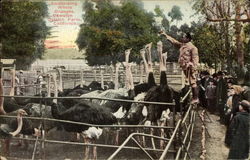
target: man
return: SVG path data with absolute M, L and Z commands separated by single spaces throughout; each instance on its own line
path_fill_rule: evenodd
M 38 94 L 42 93 L 41 92 L 42 85 L 41 85 L 43 81 L 43 77 L 40 71 L 38 69 L 37 72 L 37 78 L 35 84 L 37 84 L 36 89 L 36 93 Z
M 221 71 L 220 70 L 217 74 L 217 78 L 216 95 L 216 109 L 218 109 L 220 118 L 218 121 L 220 121 L 220 123 L 224 124 L 225 122 L 225 117 L 224 108 L 228 97 L 227 94 L 227 83 L 225 79 L 224 78 L 224 73 Z
M 209 81 L 208 83 L 210 75 L 208 71 L 203 71 L 200 73 L 200 77 L 201 79 L 198 84 L 199 88 L 199 97 L 200 103 L 202 107 L 207 108 L 207 100 L 205 96 L 206 89 L 209 84 Z
M 20 87 L 19 86 L 20 95 L 24 95 L 25 91 L 25 86 L 24 88 L 25 82 L 26 81 L 24 76 L 23 73 L 22 69 L 21 71 L 20 69 L 19 74 L 17 77 L 19 79 L 19 83 Z
M 231 132 L 231 142 L 229 143 L 230 147 L 228 158 L 229 159 L 248 159 L 249 157 L 249 112 L 250 104 L 248 101 L 244 100 L 240 103 L 239 107 L 239 111 L 235 117 L 234 118 L 230 126 Z
M 198 89 L 196 81 L 197 81 L 197 68 L 199 61 L 198 50 L 191 42 L 192 38 L 190 34 L 191 33 L 186 33 L 181 40 L 181 43 L 170 36 L 163 32 L 160 33 L 165 36 L 170 42 L 180 47 L 180 52 L 179 59 L 178 61 L 185 75 L 186 81 L 186 83 L 188 83 L 191 85 L 192 89 L 193 98 L 191 103 L 198 103 Z

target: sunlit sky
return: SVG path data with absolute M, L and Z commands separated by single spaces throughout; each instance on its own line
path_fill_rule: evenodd
M 82 16 L 84 12 L 82 9 L 83 0 L 65 1 L 53 1 L 49 0 L 51 1 L 47 1 L 48 6 L 49 16 L 53 16 L 53 14 L 57 14 L 58 6 L 61 6 L 56 4 L 58 2 L 66 2 L 72 3 L 68 6 L 72 7 L 71 9 L 74 13 L 70 13 L 72 18 L 77 20 L 76 24 L 71 24 L 57 25 L 54 20 L 54 22 L 49 21 L 49 19 L 46 19 L 46 21 L 47 25 L 53 27 L 51 37 L 47 39 L 46 46 L 50 48 L 76 48 L 75 40 L 76 40 L 79 30 L 79 24 L 83 23 Z M 196 15 L 194 10 L 192 10 L 192 0 L 142 0 L 143 4 L 145 10 L 153 12 L 156 5 L 160 6 L 161 10 L 162 8 L 164 12 L 167 15 L 169 11 L 171 11 L 172 7 L 175 5 L 179 6 L 183 15 L 183 20 L 178 24 L 180 25 L 185 23 L 190 24 L 190 22 L 194 21 L 198 21 L 198 16 Z M 114 0 L 113 3 L 119 5 L 120 1 L 118 0 Z M 67 17 L 64 22 L 68 23 L 68 21 Z M 64 8 L 60 10 L 68 10 Z

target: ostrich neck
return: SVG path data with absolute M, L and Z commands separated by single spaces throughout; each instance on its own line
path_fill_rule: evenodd
M 141 62 L 140 67 L 140 83 L 143 83 L 143 77 L 142 79 L 143 75 L 143 64 Z
M 143 53 L 142 58 L 143 60 L 146 73 L 146 75 L 149 73 L 148 68 L 148 64 L 146 60 L 145 55 Z
M 10 133 L 13 137 L 19 134 L 22 129 L 23 123 L 22 116 L 18 115 L 17 118 L 18 126 L 16 130 L 17 131 L 11 132 Z
M 131 67 L 129 63 L 129 53 L 125 53 L 125 69 L 126 67 L 125 73 L 126 77 L 125 78 L 125 85 L 127 89 L 131 89 L 130 77 L 130 73 Z
M 51 106 L 51 113 L 54 118 L 59 119 L 60 119 L 60 114 L 58 109 L 58 105 L 55 103 L 54 102 Z
M 62 72 L 61 68 L 57 68 L 56 70 L 57 70 L 59 77 L 59 83 L 58 90 L 62 92 L 63 91 L 62 82 Z
M 118 76 L 119 72 L 119 69 L 120 65 L 118 62 L 116 65 L 116 66 L 115 70 L 116 68 L 115 76 L 115 89 L 117 90 L 119 86 L 118 79 L 119 74 Z

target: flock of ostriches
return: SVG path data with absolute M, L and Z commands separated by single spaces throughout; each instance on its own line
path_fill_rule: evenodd
M 7 114 L 10 114 L 21 109 L 25 111 L 29 116 L 38 117 L 54 118 L 56 119 L 73 121 L 99 125 L 125 124 L 132 125 L 142 125 L 146 123 L 150 125 L 166 125 L 166 121 L 169 116 L 169 110 L 172 111 L 173 107 L 165 105 L 149 104 L 113 101 L 96 99 L 91 100 L 89 99 L 50 99 L 46 101 L 46 106 L 44 105 L 40 106 L 38 99 L 25 98 L 5 98 L 4 101 L 3 106 Z M 106 90 L 103 90 L 100 83 L 93 81 L 90 85 L 82 87 L 78 86 L 72 89 L 66 89 L 53 96 L 63 97 L 72 96 L 93 97 L 119 99 L 142 101 L 172 103 L 174 99 L 176 103 L 175 111 L 180 111 L 180 98 L 186 94 L 189 88 L 186 86 L 179 91 L 176 91 L 168 85 L 166 71 L 166 65 L 167 53 L 162 53 L 162 42 L 157 42 L 157 51 L 159 59 L 160 73 L 160 85 L 156 84 L 153 73 L 151 55 L 151 51 L 152 43 L 146 45 L 144 49 L 140 50 L 140 54 L 141 54 L 147 76 L 147 82 L 139 84 L 134 86 L 133 77 L 131 70 L 131 63 L 129 63 L 129 57 L 131 49 L 125 50 L 125 61 L 126 87 L 117 89 L 110 88 Z M 66 123 L 50 122 L 44 127 L 45 132 L 49 132 L 49 130 L 55 127 L 60 130 L 62 129 L 68 132 L 78 133 L 83 136 L 86 143 L 97 139 L 102 135 L 102 131 L 101 127 L 93 127 L 85 125 Z M 18 120 L 8 119 L 1 118 L 1 131 L 7 126 L 14 131 L 19 125 L 19 134 L 28 135 L 34 135 L 39 127 L 40 121 L 32 121 L 29 119 L 23 119 L 21 124 L 22 126 L 20 130 L 20 115 Z M 85 158 L 88 159 L 88 153 L 85 153 Z M 92 157 L 96 159 L 96 154 Z M 118 139 L 116 136 L 116 145 Z

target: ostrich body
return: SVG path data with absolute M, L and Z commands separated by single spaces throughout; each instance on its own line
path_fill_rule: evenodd
M 151 52 L 152 43 L 150 43 L 145 46 L 145 49 L 141 49 L 140 52 L 142 58 L 144 63 L 144 65 L 146 72 L 147 82 L 145 83 L 140 84 L 135 86 L 134 88 L 135 96 L 141 93 L 146 92 L 151 88 L 156 85 L 153 73 L 152 65 Z M 146 52 L 147 50 L 148 61 L 147 61 L 145 56 Z
M 52 104 L 52 116 L 57 119 L 73 121 L 86 123 L 98 125 L 111 125 L 118 122 L 115 116 L 111 113 L 109 109 L 103 107 L 97 104 L 92 103 L 87 101 L 81 101 L 81 102 L 66 110 L 60 112 L 60 105 L 59 105 L 55 103 Z M 61 123 L 63 128 L 67 131 L 70 132 L 74 132 L 81 133 L 86 143 L 90 143 L 96 139 L 92 139 L 87 136 L 89 138 L 86 138 L 86 131 L 91 127 L 84 125 L 65 123 Z M 86 147 L 85 155 L 85 159 L 88 159 L 89 151 L 89 147 Z M 96 151 L 96 147 L 94 147 L 94 158 L 95 160 L 97 154 Z
M 172 103 L 173 101 L 173 93 L 172 89 L 168 86 L 166 72 L 166 63 L 167 53 L 162 54 L 162 43 L 160 40 L 157 44 L 157 50 L 159 58 L 160 70 L 160 84 L 159 86 L 155 86 L 150 89 L 145 97 L 145 101 L 157 102 L 161 102 Z M 163 124 L 159 121 L 162 115 L 162 112 L 170 107 L 166 106 L 167 105 L 161 105 L 151 104 L 149 105 L 148 106 L 148 114 L 147 118 L 150 122 L 154 124 L 162 126 L 166 124 Z M 155 145 L 153 139 L 151 139 L 153 147 L 154 149 L 155 147 Z M 161 148 L 163 148 L 163 142 L 161 142 Z M 153 129 L 151 129 L 151 134 L 153 134 Z M 165 134 L 161 132 L 161 136 L 163 136 Z
M 9 113 L 7 114 L 10 115 L 16 115 L 17 113 L 17 117 L 16 120 L 12 119 L 4 119 L 7 121 L 3 122 L 1 122 L 0 129 L 0 137 L 5 139 L 2 140 L 2 142 L 3 150 L 4 154 L 9 155 L 10 139 L 12 137 L 14 137 L 18 135 L 18 134 L 24 132 L 22 131 L 27 131 L 27 129 L 29 126 L 27 123 L 23 121 L 22 117 L 27 114 L 24 110 L 20 109 L 17 109 L 19 110 Z M 3 119 L 1 120 L 3 121 Z
M 12 122 L 9 124 L 1 124 L 0 127 L 0 134 L 1 138 L 5 138 L 14 137 L 20 133 L 22 129 L 23 125 L 23 121 L 22 116 L 27 115 L 27 114 L 24 110 L 20 109 L 15 112 L 15 114 L 17 111 L 17 117 L 16 122 L 18 123 L 13 125 L 13 122 Z M 12 113 L 13 115 L 14 113 L 14 112 Z M 16 129 L 16 130 L 13 129 L 17 128 Z

